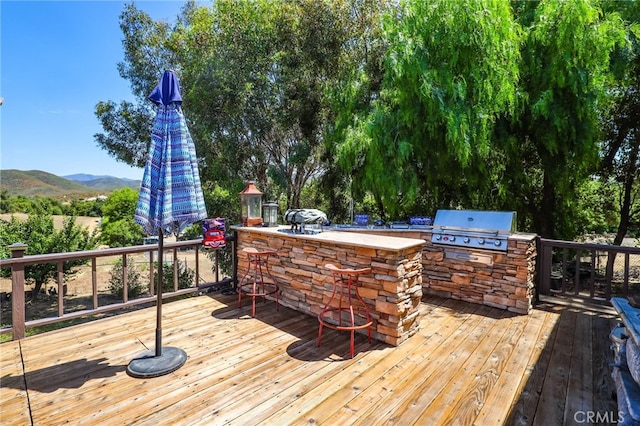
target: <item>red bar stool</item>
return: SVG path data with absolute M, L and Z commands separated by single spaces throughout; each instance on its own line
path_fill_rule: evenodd
M 350 331 L 350 347 L 351 359 L 354 355 L 354 341 L 355 331 L 367 328 L 369 341 L 371 344 L 371 326 L 373 322 L 370 315 L 367 305 L 358 292 L 358 282 L 360 275 L 371 273 L 371 268 L 355 269 L 341 269 L 331 263 L 324 266 L 331 271 L 333 276 L 333 292 L 329 300 L 318 316 L 319 323 L 318 346 L 320 346 L 323 328 L 325 326 L 333 329 Z M 347 313 L 348 318 L 343 326 L 343 312 Z M 338 319 L 333 318 L 332 322 L 327 321 L 327 314 Z M 331 315 L 330 312 L 336 312 L 338 315 Z
M 241 250 L 248 255 L 248 270 L 241 280 L 238 286 L 238 307 L 242 307 L 242 298 L 243 294 L 252 298 L 252 316 L 255 316 L 255 301 L 256 297 L 263 297 L 266 301 L 266 296 L 271 295 L 275 295 L 276 309 L 279 310 L 279 304 L 278 299 L 279 291 L 279 287 L 276 280 L 272 275 L 269 269 L 268 261 L 270 256 L 276 256 L 277 252 L 273 250 L 259 250 L 252 247 L 248 247 Z M 264 280 L 268 278 L 270 282 Z

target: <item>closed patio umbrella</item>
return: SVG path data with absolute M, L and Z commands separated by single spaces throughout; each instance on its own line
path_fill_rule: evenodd
M 180 232 L 187 226 L 207 217 L 198 169 L 195 147 L 188 130 L 181 107 L 182 101 L 178 79 L 173 71 L 167 70 L 148 98 L 156 104 L 157 111 L 153 126 L 151 143 L 142 181 L 134 220 L 141 225 L 146 235 L 158 235 L 159 268 L 158 266 L 156 344 L 155 351 L 147 351 L 130 362 L 126 372 L 133 377 L 155 377 L 167 374 L 180 368 L 186 361 L 186 354 L 183 350 L 173 347 L 162 347 L 162 295 L 163 269 L 162 265 L 164 236 Z

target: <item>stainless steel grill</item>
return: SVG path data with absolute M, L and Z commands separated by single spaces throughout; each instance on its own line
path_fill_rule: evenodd
M 507 238 L 516 231 L 516 212 L 481 211 L 467 210 L 438 210 L 433 223 L 432 240 L 433 244 L 503 251 L 507 251 Z

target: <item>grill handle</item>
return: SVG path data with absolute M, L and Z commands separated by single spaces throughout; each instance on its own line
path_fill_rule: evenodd
M 445 226 L 441 226 L 439 227 L 434 227 L 433 230 L 439 230 L 443 232 L 447 231 L 450 232 L 455 232 L 463 234 L 474 234 L 472 233 L 483 235 L 491 235 L 496 236 L 500 235 L 500 231 L 493 230 L 489 230 L 474 228 L 464 228 Z

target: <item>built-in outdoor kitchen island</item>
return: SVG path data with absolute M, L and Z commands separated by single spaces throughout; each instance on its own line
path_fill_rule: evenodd
M 425 241 L 420 239 L 341 232 L 334 230 L 309 235 L 291 232 L 289 227 L 233 227 L 237 233 L 238 277 L 242 277 L 248 269 L 247 257 L 243 255 L 242 249 L 248 247 L 276 250 L 278 255 L 269 259 L 271 272 L 277 280 L 281 291 L 279 299 L 282 305 L 317 316 L 330 298 L 332 274 L 324 265 L 331 263 L 343 268 L 371 268 L 371 274 L 360 276 L 359 294 L 368 305 L 373 322 L 372 337 L 392 345 L 398 345 L 417 331 L 418 310 L 422 294 L 422 252 Z
M 526 314 L 531 310 L 534 300 L 534 283 L 536 248 L 535 235 L 513 233 L 504 237 L 504 247 L 500 250 L 485 250 L 443 245 L 432 242 L 434 232 L 432 227 L 407 227 L 403 229 L 394 229 L 387 227 L 328 227 L 318 233 L 306 234 L 294 233 L 289 226 L 273 227 L 232 227 L 237 233 L 238 277 L 242 277 L 247 270 L 248 262 L 241 250 L 246 247 L 277 250 L 278 256 L 270 260 L 270 267 L 281 289 L 280 304 L 317 316 L 331 295 L 331 272 L 324 267 L 329 262 L 345 268 L 372 268 L 371 274 L 362 277 L 359 292 L 367 303 L 374 321 L 371 337 L 393 345 L 402 343 L 417 331 L 419 305 L 423 292 L 501 308 L 515 313 Z

